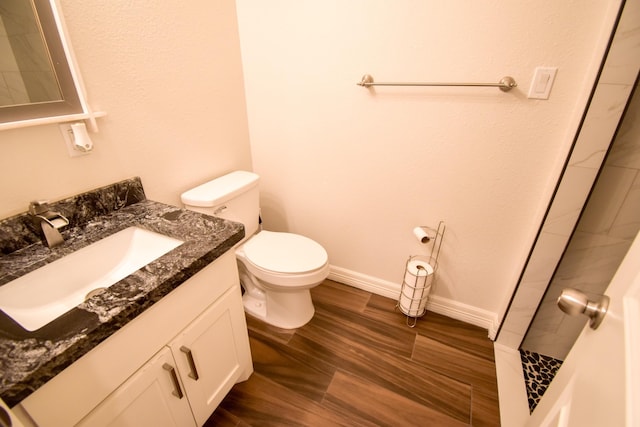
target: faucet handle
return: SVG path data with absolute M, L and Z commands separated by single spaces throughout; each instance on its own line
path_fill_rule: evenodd
M 47 200 L 37 200 L 35 201 L 31 201 L 29 207 L 29 213 L 33 215 L 39 215 L 49 210 L 49 201 Z

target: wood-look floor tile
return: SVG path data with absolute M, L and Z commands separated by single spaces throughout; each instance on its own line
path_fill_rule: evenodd
M 370 421 L 372 425 L 381 426 L 435 426 L 444 427 L 466 426 L 468 423 L 453 419 L 438 411 L 425 406 L 371 382 L 341 371 L 338 371 L 330 385 L 325 398 L 325 405 L 332 407 L 334 411 L 339 412 L 347 416 L 356 414 L 360 418 Z
M 309 324 L 294 330 L 279 329 L 247 316 L 255 372 L 247 381 L 235 385 L 206 425 L 245 427 L 256 426 L 308 426 L 451 425 L 500 426 L 492 344 L 485 330 L 430 312 L 418 320 L 416 328 L 406 327 L 406 317 L 395 308 L 396 301 L 331 281 L 326 281 L 311 292 L 317 312 Z M 410 413 L 426 414 L 424 419 L 395 417 L 403 406 Z
M 267 336 L 276 341 L 286 344 L 291 338 L 295 333 L 295 329 L 284 329 L 273 326 L 268 324 L 261 320 L 257 319 L 252 316 L 247 314 L 246 317 L 247 326 L 250 331 L 258 333 Z
M 293 348 L 274 341 L 270 341 L 259 335 L 252 333 L 250 343 L 254 367 L 254 371 L 291 390 L 314 401 L 321 401 L 336 369 L 335 367 L 321 361 L 310 358 L 307 354 Z
M 499 425 L 498 398 L 496 372 L 494 363 L 483 358 L 446 345 L 438 341 L 418 335 L 416 343 L 413 360 L 441 373 L 469 384 L 472 388 L 472 402 L 471 406 L 472 418 L 472 425 L 477 426 L 483 425 L 494 426 Z
M 362 314 L 368 318 L 382 323 L 390 327 L 394 327 L 404 330 L 412 330 L 416 332 L 414 328 L 407 327 L 407 318 L 396 306 L 398 301 L 378 295 L 372 294 Z M 422 318 L 418 318 L 419 322 Z
M 481 357 L 460 350 L 424 336 L 417 335 L 416 342 L 412 359 L 421 364 L 435 371 L 469 384 L 487 389 L 495 389 L 497 386 L 495 368 L 495 364 Z
M 317 302 L 315 315 L 311 322 L 297 332 L 301 333 L 310 328 L 315 331 L 325 331 L 353 341 L 367 347 L 410 358 L 413 349 L 416 333 L 409 328 L 402 330 L 391 328 L 381 323 L 362 316 L 349 310 Z
M 334 365 L 344 371 L 363 377 L 380 386 L 442 412 L 456 419 L 467 422 L 470 418 L 471 386 L 428 369 L 406 358 L 401 357 L 363 345 L 326 330 L 316 330 L 312 327 L 304 327 L 294 336 L 289 344 L 314 358 Z
M 264 377 L 258 373 L 254 373 L 249 380 L 235 385 L 220 405 L 216 412 L 220 409 L 227 411 L 237 417 L 250 426 L 279 426 L 348 426 L 359 425 L 351 420 L 345 420 L 344 417 L 301 395 Z
M 497 388 L 492 390 L 486 390 L 480 387 L 474 387 L 472 390 L 472 403 L 471 407 L 472 413 L 472 425 L 475 427 L 493 427 L 500 426 L 499 401 Z
M 234 415 L 227 411 L 223 408 L 219 407 L 209 419 L 204 423 L 203 427 L 250 427 L 250 425 L 246 423 Z
M 416 328 L 419 334 L 433 339 L 463 351 L 483 358 L 493 362 L 495 361 L 493 343 L 488 337 L 488 330 L 435 313 L 428 312 L 426 316 L 419 322 Z
M 428 311 L 425 315 L 417 319 L 416 325 L 413 329 L 417 333 L 448 345 L 484 358 L 494 362 L 493 343 L 488 337 L 487 330 L 461 321 Z M 395 309 L 396 301 L 385 297 L 373 294 L 370 299 L 363 313 L 366 316 L 391 326 L 406 328 L 406 316 Z
M 322 303 L 358 312 L 362 312 L 366 306 L 371 296 L 371 293 L 335 282 L 326 279 L 321 285 L 311 289 L 312 300 L 316 303 Z

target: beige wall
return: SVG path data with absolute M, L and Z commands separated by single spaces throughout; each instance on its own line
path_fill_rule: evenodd
M 179 194 L 191 186 L 232 169 L 253 167 L 263 176 L 262 201 L 266 227 L 307 234 L 327 247 L 332 265 L 343 272 L 382 284 L 398 284 L 407 256 L 424 251 L 411 234 L 412 227 L 446 221 L 448 227 L 433 299 L 488 319 L 500 315 L 511 294 L 568 151 L 603 52 L 618 1 L 534 1 L 502 3 L 493 1 L 457 2 L 402 0 L 364 1 L 237 0 L 238 24 L 232 0 L 202 1 L 195 3 L 136 1 L 85 2 L 78 0 L 60 0 L 92 106 L 109 114 L 99 121 L 100 134 L 94 135 L 95 149 L 89 156 L 69 159 L 57 125 L 0 132 L 0 218 L 24 211 L 30 199 L 63 197 L 139 174 L 150 198 L 179 205 Z M 370 91 L 355 85 L 366 72 L 379 80 L 496 81 L 508 73 L 517 79 L 520 88 L 507 94 L 494 89 L 382 88 Z M 534 68 L 539 65 L 560 67 L 550 101 L 536 101 L 525 98 Z M 243 69 L 249 119 L 246 123 Z M 238 25 L 243 45 L 238 49 Z
M 251 155 L 249 146 L 235 5 L 233 0 L 215 0 L 184 4 L 179 2 L 129 1 L 88 2 L 77 0 L 60 0 L 71 40 L 87 89 L 90 102 L 95 109 L 107 112 L 107 117 L 98 120 L 100 132 L 92 136 L 96 148 L 89 156 L 69 158 L 57 124 L 0 132 L 0 218 L 26 211 L 29 201 L 37 198 L 54 200 L 136 175 L 140 176 L 149 198 L 178 205 L 181 192 L 207 179 L 237 168 L 251 168 Z
M 263 176 L 263 211 L 266 227 L 304 233 L 326 246 L 334 269 L 358 282 L 372 281 L 381 286 L 399 286 L 407 256 L 424 251 L 411 234 L 412 227 L 446 221 L 447 229 L 432 300 L 452 310 L 474 311 L 480 322 L 500 317 L 511 295 L 572 142 L 606 45 L 619 2 L 586 1 L 462 2 L 400 0 L 364 1 L 237 0 L 254 170 Z M 447 88 L 379 88 L 368 90 L 355 85 L 366 72 L 379 81 L 496 81 L 508 74 L 516 79 L 520 87 L 506 94 L 496 89 Z M 556 66 L 560 69 L 549 101 L 526 99 L 535 66 Z

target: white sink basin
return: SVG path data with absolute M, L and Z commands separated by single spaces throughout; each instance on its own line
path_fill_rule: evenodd
M 0 287 L 0 309 L 28 331 L 37 330 L 83 302 L 92 290 L 107 288 L 180 245 L 183 241 L 137 227 L 129 227 L 29 273 Z

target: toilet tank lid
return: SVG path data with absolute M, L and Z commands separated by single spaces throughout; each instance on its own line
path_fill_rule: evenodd
M 246 171 L 235 171 L 205 183 L 185 192 L 181 194 L 181 199 L 184 204 L 188 206 L 207 207 L 217 206 L 233 198 L 239 194 L 249 189 L 258 185 L 259 177 L 257 174 Z

